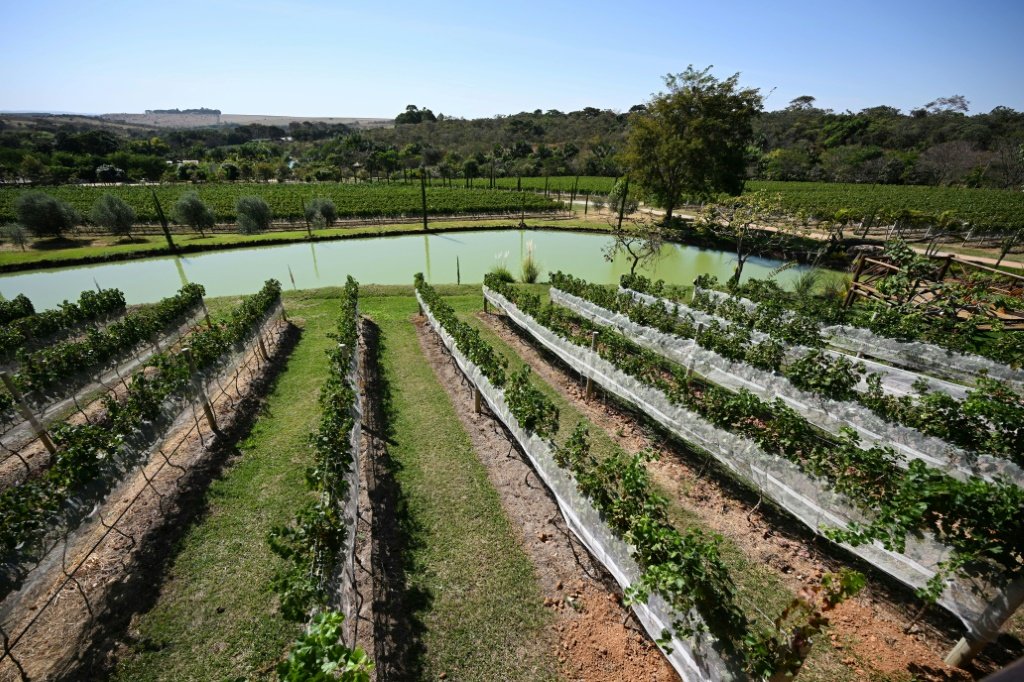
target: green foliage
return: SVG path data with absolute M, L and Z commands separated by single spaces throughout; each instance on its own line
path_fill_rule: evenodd
M 37 346 L 46 341 L 54 341 L 61 337 L 80 330 L 84 325 L 95 325 L 120 314 L 125 310 L 125 301 L 123 293 L 116 289 L 107 289 L 96 292 L 89 290 L 83 291 L 77 303 L 64 301 L 56 309 L 35 313 L 31 303 L 27 297 L 20 295 L 10 302 L 6 311 L 1 311 L 0 318 L 11 315 L 16 316 L 0 327 L 0 361 L 6 362 L 11 360 L 28 345 Z
M 445 331 L 452 336 L 458 349 L 472 362 L 478 367 L 493 386 L 500 388 L 505 385 L 507 360 L 496 353 L 490 345 L 480 337 L 479 331 L 458 319 L 453 308 L 426 282 L 421 273 L 416 273 L 414 280 L 415 288 L 426 306 Z
M 66 503 L 85 484 L 99 484 L 100 475 L 116 473 L 133 451 L 148 448 L 151 437 L 140 430 L 140 426 L 154 423 L 168 400 L 179 400 L 190 393 L 194 374 L 210 374 L 225 363 L 237 344 L 247 341 L 280 299 L 280 283 L 269 279 L 259 293 L 248 297 L 235 309 L 227 322 L 196 330 L 190 337 L 191 361 L 181 353 L 164 353 L 153 356 L 133 377 L 126 391 L 118 397 L 109 394 L 102 399 L 107 415 L 102 424 L 59 424 L 51 430 L 51 436 L 58 450 L 51 465 L 40 476 L 0 492 L 0 549 L 7 555 L 31 550 L 51 527 Z M 183 298 L 202 293 L 202 286 L 189 284 L 178 296 Z M 165 300 L 168 310 L 178 303 Z
M 92 207 L 90 218 L 93 223 L 107 229 L 113 234 L 119 236 L 129 236 L 135 221 L 136 217 L 133 209 L 117 196 L 108 193 L 101 196 Z
M 515 283 L 515 277 L 507 267 L 503 264 L 496 264 L 487 274 L 496 278 L 501 281 L 509 283 Z
M 316 197 L 306 205 L 305 214 L 306 220 L 316 225 L 329 226 L 333 225 L 337 220 L 338 216 L 338 212 L 334 202 L 330 198 Z
M 550 440 L 559 430 L 559 410 L 548 397 L 529 382 L 530 368 L 524 365 L 522 369 L 509 377 L 505 390 L 505 396 L 508 407 L 523 429 L 541 438 Z
M 840 355 L 830 356 L 819 350 L 815 350 L 789 364 L 785 369 L 785 375 L 797 387 L 820 394 L 835 400 L 850 400 L 855 398 L 855 389 L 865 371 L 863 363 L 855 363 Z
M 47 190 L 54 196 L 85 213 L 102 193 L 109 193 L 119 197 L 135 210 L 138 221 L 157 222 L 151 191 L 155 192 L 163 206 L 174 206 L 182 196 L 194 193 L 208 206 L 217 222 L 235 222 L 238 216 L 236 202 L 240 197 L 255 195 L 265 200 L 278 220 L 304 220 L 302 205 L 320 197 L 335 203 L 338 218 L 373 218 L 420 214 L 421 208 L 420 187 L 370 183 L 360 184 L 322 182 L 314 184 L 212 183 L 195 186 L 176 184 L 164 184 L 157 186 L 124 186 L 100 188 L 76 185 L 60 185 Z M 438 216 L 472 213 L 518 213 L 521 208 L 529 212 L 552 211 L 558 208 L 555 202 L 531 192 L 488 191 L 434 186 L 427 188 L 428 214 Z M 19 220 L 15 205 L 28 190 L 3 187 L 0 191 L 0 222 Z M 176 218 L 180 223 L 195 226 L 193 222 Z
M 52 345 L 30 352 L 23 348 L 16 349 L 20 368 L 14 379 L 24 392 L 45 395 L 59 389 L 66 393 L 90 378 L 96 370 L 146 344 L 151 344 L 168 330 L 182 324 L 200 305 L 205 290 L 200 284 L 188 284 L 172 297 L 165 298 L 156 304 L 125 316 L 102 329 L 90 328 L 83 337 Z M 86 320 L 123 308 L 123 295 L 112 289 L 112 293 L 83 295 L 82 301 L 90 301 L 98 313 L 87 315 L 67 307 L 70 315 L 82 315 Z M 23 337 L 11 337 L 12 345 L 23 342 Z M 56 318 L 61 311 L 56 311 L 50 318 Z
M 746 178 L 747 146 L 752 138 L 752 123 L 763 102 L 757 89 L 741 89 L 738 84 L 739 73 L 721 81 L 710 74 L 710 67 L 699 72 L 690 65 L 684 73 L 668 75 L 665 80 L 668 91 L 654 96 L 644 110 L 631 115 L 625 159 L 636 180 L 669 212 L 682 201 L 684 194 L 709 197 L 720 192 L 739 194 Z
M 270 228 L 272 217 L 270 207 L 260 196 L 243 196 L 236 201 L 236 209 L 239 232 L 243 234 L 255 234 L 266 231 Z
M 177 222 L 191 227 L 203 234 L 204 230 L 212 228 L 215 223 L 214 214 L 200 198 L 196 192 L 189 192 L 184 194 L 175 202 L 173 210 L 174 217 Z
M 29 242 L 29 235 L 26 229 L 20 223 L 8 223 L 0 227 L 0 240 L 7 240 L 13 245 L 19 247 L 24 251 Z
M 373 664 L 362 648 L 349 649 L 341 641 L 341 627 L 344 617 L 340 612 L 327 611 L 315 615 L 306 632 L 294 644 L 286 659 L 278 664 L 277 671 L 281 682 L 332 682 L 338 680 L 342 682 L 369 682 Z
M 329 578 L 337 564 L 347 533 L 342 510 L 348 491 L 345 476 L 354 462 L 350 435 L 356 426 L 356 387 L 353 373 L 358 347 L 358 283 L 349 275 L 342 295 L 337 330 L 331 337 L 337 343 L 328 350 L 330 372 L 321 389 L 319 400 L 321 415 L 318 430 L 309 437 L 315 453 L 314 464 L 306 473 L 307 485 L 316 498 L 300 509 L 293 524 L 270 530 L 268 541 L 273 552 L 291 563 L 275 575 L 272 585 L 280 597 L 283 616 L 291 620 L 303 621 L 314 606 L 325 606 L 329 599 Z
M 0 300 L 0 323 L 5 325 L 13 320 L 27 316 L 32 315 L 35 311 L 34 307 L 29 298 L 22 294 L 18 294 L 14 299 L 8 300 Z
M 926 530 L 951 547 L 950 570 L 967 570 L 997 579 L 1018 574 L 1024 562 L 1024 489 L 1005 481 L 989 482 L 977 477 L 960 481 L 917 460 L 905 464 L 894 450 L 882 447 L 862 448 L 855 433 L 845 428 L 837 438 L 819 431 L 781 401 L 765 402 L 745 390 L 732 392 L 688 376 L 683 368 L 633 343 L 611 328 L 600 328 L 560 307 L 541 304 L 535 296 L 501 282 L 486 283 L 552 332 L 581 347 L 589 349 L 593 332 L 597 334 L 596 353 L 627 374 L 662 392 L 672 402 L 688 408 L 716 426 L 749 439 L 767 452 L 790 460 L 860 507 L 873 520 L 828 532 L 832 538 L 857 545 L 876 541 L 895 551 L 903 551 L 907 536 Z M 828 361 L 815 350 L 800 371 L 802 381 L 834 394 L 846 394 L 858 379 L 858 369 L 846 360 Z M 1015 425 L 1020 423 L 1012 393 L 991 410 Z M 571 286 L 573 279 L 557 272 L 552 278 L 554 286 Z M 576 291 L 585 291 L 593 285 L 578 285 Z M 934 598 L 935 593 L 921 592 L 922 598 Z
M 35 191 L 18 194 L 14 202 L 14 209 L 17 222 L 25 227 L 36 237 L 59 237 L 65 232 L 73 228 L 80 220 L 78 213 L 69 205 L 49 194 Z

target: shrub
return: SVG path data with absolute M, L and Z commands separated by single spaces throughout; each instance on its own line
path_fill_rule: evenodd
M 95 202 L 90 215 L 92 222 L 110 231 L 115 235 L 122 236 L 129 236 L 136 219 L 136 215 L 133 209 L 121 199 L 111 194 L 104 194 Z
M 334 202 L 326 198 L 315 198 L 305 207 L 305 216 L 308 221 L 315 224 L 322 224 L 326 226 L 332 225 L 336 222 L 338 215 Z
M 272 216 L 269 206 L 262 198 L 255 196 L 245 196 L 238 199 L 236 206 L 239 233 L 245 234 L 256 234 L 267 230 L 270 226 Z
M 9 223 L 0 228 L 0 238 L 6 240 L 19 247 L 24 251 L 28 242 L 28 234 L 24 227 L 17 223 Z
M 176 203 L 173 210 L 175 219 L 178 223 L 187 225 L 199 231 L 201 236 L 205 236 L 204 230 L 212 228 L 215 222 L 214 214 L 199 197 L 196 192 L 190 192 L 183 195 Z
M 42 192 L 29 192 L 18 197 L 15 203 L 15 208 L 19 223 L 29 230 L 32 234 L 38 237 L 60 237 L 64 232 L 73 228 L 80 220 L 79 216 L 68 204 Z

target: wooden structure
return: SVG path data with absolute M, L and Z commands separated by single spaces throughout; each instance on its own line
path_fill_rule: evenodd
M 960 281 L 966 283 L 980 275 L 986 276 L 986 292 L 1017 301 L 1006 306 L 998 306 L 986 301 L 963 305 L 956 312 L 958 318 L 968 320 L 980 315 L 993 321 L 977 325 L 978 330 L 990 330 L 997 319 L 1005 331 L 1024 331 L 1024 276 L 996 269 L 980 263 L 952 255 L 931 258 L 936 266 L 913 282 L 909 296 L 902 299 L 881 292 L 878 286 L 884 279 L 903 273 L 899 265 L 880 259 L 861 255 L 856 261 L 854 274 L 844 305 L 848 307 L 859 297 L 881 301 L 893 305 L 909 304 L 926 310 L 933 309 L 941 297 L 941 284 Z

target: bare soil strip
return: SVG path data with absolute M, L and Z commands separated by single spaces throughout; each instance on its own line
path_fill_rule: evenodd
M 416 328 L 423 353 L 450 397 L 460 420 L 501 499 L 503 509 L 513 523 L 525 550 L 535 566 L 545 605 L 555 612 L 553 639 L 556 643 L 561 678 L 594 681 L 645 680 L 677 680 L 677 675 L 621 602 L 621 592 L 614 580 L 574 537 L 565 524 L 553 498 L 523 456 L 507 437 L 500 422 L 488 415 L 474 413 L 472 393 L 441 343 L 422 317 L 416 317 Z
M 255 347 L 244 359 L 237 379 L 211 385 L 211 403 L 221 434 L 213 435 L 199 410 L 177 424 L 145 466 L 134 472 L 95 512 L 89 522 L 72 535 L 63 554 L 41 577 L 34 579 L 30 598 L 24 598 L 16 607 L 22 618 L 6 624 L 13 639 L 50 601 L 13 651 L 17 664 L 7 657 L 0 661 L 0 682 L 20 679 L 18 666 L 33 679 L 91 679 L 112 663 L 111 637 L 124 628 L 133 614 L 145 610 L 158 593 L 156 586 L 174 544 L 198 508 L 202 491 L 234 452 L 234 444 L 253 422 L 264 392 L 296 342 L 298 331 L 291 323 L 277 322 L 264 335 L 271 362 L 262 361 Z M 81 563 L 72 580 L 64 574 Z
M 506 316 L 479 312 L 477 316 L 528 363 L 532 369 L 629 453 L 650 447 L 662 455 L 650 464 L 652 477 L 680 507 L 697 515 L 707 526 L 735 543 L 750 560 L 770 567 L 794 593 L 818 583 L 822 573 L 857 563 L 853 558 L 839 558 L 840 553 L 741 486 L 715 471 L 715 467 L 693 454 L 638 417 L 637 413 L 606 399 L 586 401 L 580 378 L 552 357 L 539 352 Z M 978 680 L 1022 654 L 1018 640 L 1008 637 L 991 646 L 968 672 L 944 666 L 943 658 L 959 637 L 958 624 L 932 608 L 919 619 L 916 599 L 899 587 L 872 578 L 866 591 L 835 609 L 828 637 L 831 645 L 846 656 L 842 659 L 857 679 L 887 678 L 933 680 Z

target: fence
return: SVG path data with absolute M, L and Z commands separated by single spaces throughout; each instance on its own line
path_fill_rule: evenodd
M 231 420 L 248 394 L 248 387 L 259 380 L 271 358 L 264 338 L 280 337 L 283 328 L 275 319 L 285 314 L 279 301 L 254 328 L 248 339 L 234 347 L 219 368 L 204 375 L 195 374 L 187 396 L 163 405 L 169 428 L 140 428 L 139 449 L 121 467 L 124 474 L 111 492 L 87 510 L 78 525 L 70 524 L 49 534 L 52 540 L 39 561 L 28 567 L 20 586 L 0 603 L 0 635 L 3 641 L 0 669 L 0 681 L 48 677 L 70 664 L 78 653 L 77 643 L 86 639 L 90 630 L 117 614 L 118 606 L 108 603 L 114 584 L 121 578 L 133 579 L 129 572 L 132 557 L 173 506 L 181 488 L 203 458 L 211 439 L 222 431 L 218 421 Z M 152 586 L 137 586 L 144 591 Z

